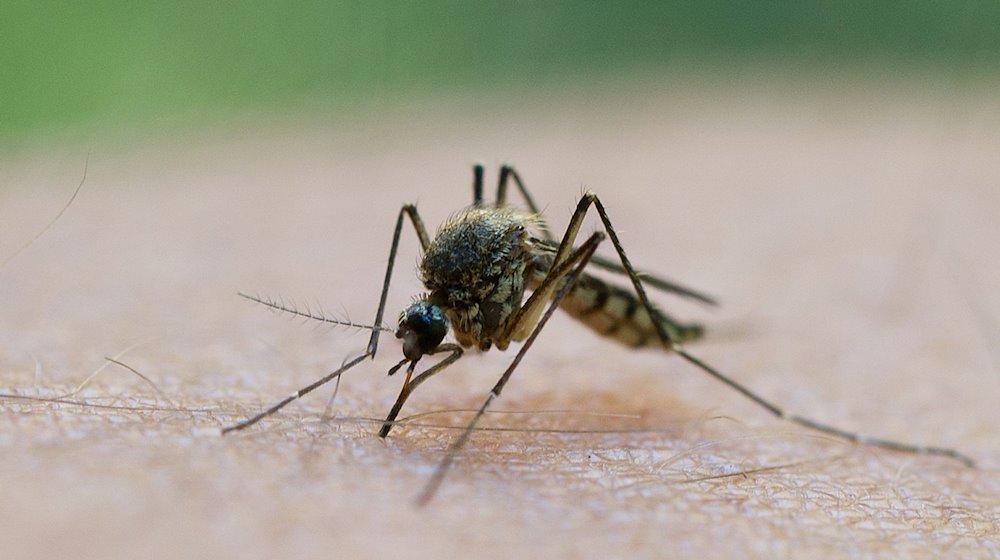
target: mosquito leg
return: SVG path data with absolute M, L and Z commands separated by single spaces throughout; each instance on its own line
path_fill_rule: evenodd
M 717 305 L 717 301 L 712 297 L 669 280 L 646 273 L 637 271 L 646 285 L 666 292 L 696 300 L 709 305 Z M 516 170 L 508 165 L 503 165 L 500 171 L 496 207 L 502 207 L 506 205 L 507 181 L 512 177 L 532 213 L 541 215 L 540 210 L 533 200 Z M 591 260 L 591 264 L 618 274 L 627 274 L 626 270 L 618 263 L 595 254 Z M 544 221 L 542 231 L 544 238 L 544 245 L 550 249 L 559 247 L 559 243 L 555 240 Z
M 432 376 L 450 365 L 459 359 L 463 353 L 463 349 L 459 346 L 455 344 L 442 344 L 435 349 L 432 353 L 451 352 L 451 354 L 404 385 L 396 401 L 385 420 L 383 425 L 378 435 L 384 439 L 395 425 L 395 421 L 403 405 L 415 388 Z
M 636 271 L 642 280 L 644 285 L 658 289 L 664 292 L 695 300 L 708 305 L 714 306 L 718 306 L 718 301 L 713 297 L 670 280 L 644 272 Z M 592 264 L 609 271 L 619 274 L 628 275 L 627 271 L 617 263 L 612 260 L 595 255 Z
M 391 278 L 405 215 L 410 218 L 423 249 L 431 243 L 426 228 L 415 207 L 410 204 L 406 204 L 400 209 L 395 226 L 383 285 L 370 339 L 366 351 L 347 362 L 342 367 L 292 394 L 261 413 L 243 422 L 224 428 L 222 434 L 244 429 L 275 413 L 288 404 L 332 380 L 337 378 L 349 369 L 369 357 L 374 358 L 376 353 L 380 334 L 385 329 L 381 328 Z M 268 304 L 256 298 L 249 298 L 262 303 Z M 278 305 L 278 309 L 285 310 Z
M 636 271 L 645 286 L 653 288 L 679 296 L 695 300 L 705 304 L 714 306 L 718 305 L 717 300 L 713 297 L 670 280 L 642 271 Z M 617 274 L 627 275 L 627 271 L 622 267 L 618 261 L 606 258 L 595 254 L 589 264 Z M 555 251 L 558 247 L 558 242 L 546 240 L 544 244 L 546 250 Z
M 275 413 L 282 408 L 293 401 L 305 395 L 332 380 L 339 377 L 345 372 L 365 359 L 370 356 L 367 352 L 352 359 L 336 370 L 311 384 L 297 391 L 274 405 L 268 409 L 242 422 L 223 428 L 221 433 L 224 434 L 234 431 L 242 430 L 255 424 L 261 420 Z
M 764 399 L 689 353 L 678 345 L 674 346 L 673 350 L 688 361 L 727 385 L 779 418 L 810 429 L 836 437 L 849 442 L 913 454 L 933 455 L 946 457 L 956 460 L 969 467 L 975 467 L 975 462 L 967 456 L 953 449 L 929 446 L 921 446 L 873 437 L 869 437 L 821 423 L 808 418 L 792 414 Z
M 646 285 L 673 294 L 689 298 L 711 305 L 717 305 L 717 301 L 710 296 L 666 279 L 642 272 L 637 272 Z M 523 197 L 530 211 L 535 214 L 541 215 L 540 211 L 516 170 L 511 165 L 503 165 L 500 170 L 496 207 L 505 207 L 508 181 L 512 178 Z M 622 274 L 627 274 L 627 270 L 618 263 L 595 254 L 590 261 L 590 263 L 615 273 Z M 547 226 L 543 224 L 544 243 L 547 247 L 555 249 L 561 246 L 554 238 Z M 475 172 L 480 176 L 482 172 L 481 164 Z
M 496 207 L 502 207 L 506 206 L 506 196 L 508 180 L 512 178 L 523 197 L 530 211 L 535 214 L 540 214 L 539 208 L 530 195 L 518 173 L 512 166 L 506 164 L 501 167 L 498 182 L 498 190 L 496 200 Z M 552 240 L 551 233 L 546 238 Z
M 413 225 L 421 245 L 422 250 L 426 250 L 431 242 L 427 230 L 414 205 L 406 204 L 401 209 L 397 217 L 381 294 L 379 304 L 373 324 L 377 326 L 382 324 L 389 286 L 400 239 L 404 216 L 408 216 Z M 366 352 L 372 357 L 375 355 L 381 330 L 373 330 Z
M 448 449 L 445 456 L 417 498 L 417 505 L 422 506 L 429 502 L 440 485 L 455 458 L 464 446 L 491 403 L 500 396 L 511 375 L 532 345 L 543 327 L 558 307 L 560 302 L 566 295 L 604 237 L 603 233 L 595 232 L 559 266 L 554 266 L 550 271 L 544 283 L 562 283 L 546 311 L 538 320 L 531 333 L 526 339 L 513 360 L 492 389 L 490 393 L 460 436 Z
M 503 348 L 512 340 L 522 340 L 528 336 L 544 310 L 545 302 L 552 298 L 559 286 L 556 282 L 565 272 L 557 274 L 553 271 L 562 270 L 562 265 L 570 259 L 573 246 L 590 204 L 585 199 L 581 200 L 572 216 L 543 281 L 534 289 L 531 295 L 517 311 L 508 328 L 497 342 L 497 346 Z M 574 251 L 579 252 L 579 248 Z
M 543 216 L 539 208 L 533 200 L 516 170 L 510 165 L 505 164 L 501 167 L 499 176 L 496 203 L 496 208 L 502 208 L 506 206 L 506 196 L 508 180 L 512 178 L 525 201 L 531 213 L 539 216 Z M 540 225 L 544 239 L 549 242 L 555 243 L 555 240 L 544 219 Z
M 481 207 L 483 203 L 484 175 L 484 169 L 483 165 L 478 163 L 473 166 L 474 179 L 473 184 L 473 195 L 474 193 L 473 205 L 477 207 Z
M 807 428 L 851 442 L 914 454 L 922 454 L 948 457 L 959 461 L 968 466 L 973 466 L 974 462 L 966 456 L 952 449 L 920 446 L 882 439 L 865 437 L 803 417 L 790 414 L 686 351 L 678 342 L 672 340 L 661 322 L 654 322 L 658 336 L 665 347 L 673 351 L 690 363 L 717 379 L 777 417 Z M 597 209 L 600 218 L 642 305 L 649 311 L 653 309 L 638 275 L 628 259 L 603 205 L 594 193 L 587 193 L 581 201 L 577 213 L 591 204 Z

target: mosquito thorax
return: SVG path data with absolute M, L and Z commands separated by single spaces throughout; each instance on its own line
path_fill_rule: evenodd
M 428 291 L 427 300 L 439 306 L 447 316 L 455 339 L 461 346 L 485 351 L 494 346 L 505 350 L 511 339 L 508 328 L 523 300 L 528 266 L 535 256 L 533 230 L 539 218 L 510 208 L 470 207 L 454 215 L 443 224 L 425 251 L 420 264 L 421 279 Z
M 412 361 L 419 360 L 423 355 L 431 352 L 440 344 L 448 332 L 449 326 L 448 322 L 440 307 L 425 300 L 418 300 L 408 306 L 400 315 L 398 328 L 395 333 L 396 337 L 403 340 L 403 352 L 405 357 Z

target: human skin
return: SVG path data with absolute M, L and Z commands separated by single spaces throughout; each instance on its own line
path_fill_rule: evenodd
M 724 557 L 997 556 L 1000 510 L 997 469 L 997 296 L 988 289 L 1000 280 L 996 133 L 1000 111 L 988 95 L 966 94 L 957 110 L 947 94 L 901 86 L 877 91 L 860 87 L 836 98 L 819 90 L 746 85 L 734 94 L 685 89 L 661 96 L 591 92 L 555 102 L 543 95 L 519 105 L 470 100 L 363 117 L 261 124 L 251 136 L 223 126 L 206 134 L 92 145 L 87 183 L 69 211 L 43 237 L 1 270 L 0 439 L 0 533 L 16 557 L 284 556 L 382 557 L 657 556 Z M 501 161 L 515 163 L 555 231 L 564 225 L 584 188 L 600 194 L 634 264 L 719 297 L 721 308 L 709 309 L 653 293 L 660 306 L 708 328 L 705 340 L 687 346 L 692 353 L 789 410 L 842 428 L 913 443 L 954 447 L 978 460 L 978 466 L 854 445 L 781 422 L 668 352 L 624 348 L 557 314 L 548 324 L 428 505 L 417 509 L 413 500 L 517 349 L 469 354 L 414 392 L 389 438 L 375 436 L 402 380 L 383 375 L 402 355 L 391 334 L 383 335 L 378 356 L 346 373 L 332 405 L 328 386 L 246 431 L 220 436 L 219 429 L 248 417 L 364 350 L 367 332 L 300 325 L 234 296 L 237 290 L 273 296 L 362 323 L 373 318 L 395 217 L 403 202 L 416 202 L 429 230 L 471 201 L 471 162 L 486 162 L 488 190 Z M 0 198 L 2 257 L 45 223 L 78 182 L 88 148 L 63 147 L 5 157 Z M 386 314 L 389 323 L 421 288 L 415 276 L 416 238 L 405 229 Z

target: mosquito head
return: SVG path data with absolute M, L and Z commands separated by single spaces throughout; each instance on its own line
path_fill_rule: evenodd
M 396 337 L 403 340 L 403 352 L 405 357 L 413 362 L 420 359 L 423 355 L 431 352 L 440 344 L 448 331 L 448 322 L 440 308 L 426 300 L 418 300 L 407 307 L 401 314 L 399 320 L 399 326 L 396 332 Z

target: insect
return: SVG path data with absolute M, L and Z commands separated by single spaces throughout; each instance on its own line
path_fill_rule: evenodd
M 646 286 L 714 305 L 714 299 L 673 282 L 637 271 L 629 260 L 600 198 L 589 191 L 580 199 L 560 242 L 554 239 L 518 173 L 510 165 L 501 167 L 495 203 L 490 206 L 483 201 L 483 166 L 474 166 L 473 204 L 445 222 L 432 240 L 415 206 L 403 205 L 397 217 L 379 304 L 373 325 L 360 325 L 305 312 L 262 298 L 239 294 L 282 312 L 373 330 L 366 351 L 343 364 L 339 369 L 303 388 L 250 419 L 223 429 L 223 433 L 247 428 L 376 354 L 381 332 L 391 330 L 381 325 L 404 220 L 409 217 L 424 253 L 418 271 L 427 290 L 401 313 L 394 335 L 401 340 L 404 358 L 388 371 L 389 376 L 407 366 L 402 388 L 378 435 L 386 438 L 406 400 L 417 386 L 461 358 L 465 348 L 506 350 L 513 341 L 523 343 L 461 435 L 453 442 L 418 498 L 420 505 L 430 500 L 456 457 L 493 401 L 499 398 L 514 371 L 554 311 L 561 308 L 597 332 L 632 347 L 657 346 L 669 350 L 779 418 L 851 442 L 909 453 L 947 456 L 972 467 L 972 460 L 953 449 L 919 446 L 860 435 L 787 412 L 691 354 L 682 345 L 703 335 L 701 325 L 680 323 L 650 302 Z M 581 244 L 575 245 L 583 220 L 593 208 L 597 213 L 604 229 L 593 233 Z M 628 277 L 629 289 L 612 285 L 586 271 L 592 265 Z M 508 183 L 513 180 L 530 212 L 516 211 L 507 205 Z M 596 248 L 607 238 L 617 254 L 617 262 L 595 255 Z M 447 355 L 414 378 L 415 366 L 426 356 Z M 443 342 L 450 330 L 457 343 Z

